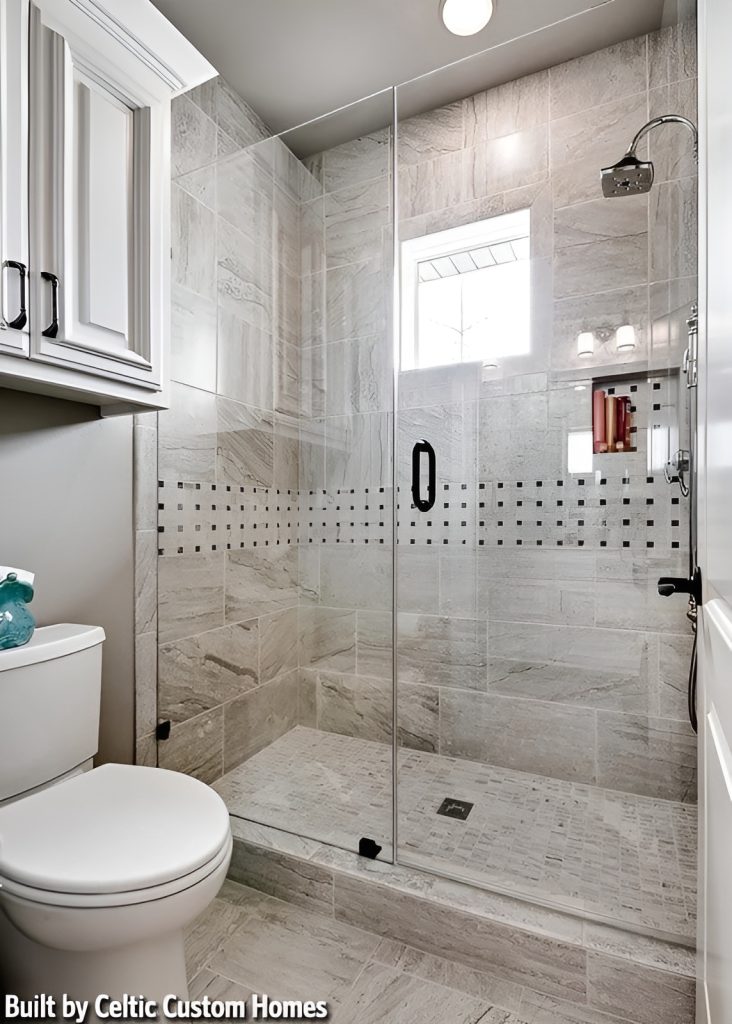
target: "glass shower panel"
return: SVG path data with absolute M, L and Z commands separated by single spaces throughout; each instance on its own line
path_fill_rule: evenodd
M 277 633 L 279 611 L 262 616 L 259 629 L 272 632 L 268 642 L 260 641 L 274 665 L 287 658 L 296 680 L 281 707 L 277 693 L 257 711 L 258 720 L 239 723 L 242 732 L 257 729 L 272 736 L 234 766 L 217 785 L 233 813 L 254 822 L 382 859 L 392 859 L 393 783 L 392 758 L 393 701 L 392 668 L 393 520 L 392 461 L 393 360 L 391 312 L 393 235 L 392 190 L 393 95 L 391 90 L 246 150 L 241 159 L 257 167 L 270 191 L 272 241 L 285 258 L 275 263 L 262 300 L 275 314 L 275 336 L 261 340 L 273 347 L 274 476 L 283 486 L 250 495 L 257 512 L 295 526 L 286 555 L 257 521 L 256 557 L 269 560 L 247 580 L 254 596 L 270 591 L 277 557 L 287 557 L 288 619 Z M 259 215 L 256 201 L 249 213 Z
M 661 322 L 695 274 L 693 180 L 688 133 L 669 135 L 670 125 L 648 140 L 657 178 L 652 193 L 604 199 L 599 170 L 617 161 L 648 117 L 673 100 L 694 120 L 694 18 L 443 106 L 429 105 L 439 74 L 489 82 L 495 63 L 491 52 L 399 88 L 397 141 L 400 326 L 397 357 L 396 478 L 399 487 L 396 620 L 398 773 L 397 859 L 403 864 L 691 944 L 695 933 L 695 738 L 687 720 L 685 690 L 691 643 L 684 602 L 658 597 L 658 576 L 683 574 L 688 544 L 687 514 L 677 489 L 664 480 L 670 451 L 684 446 L 679 376 L 683 316 L 670 319 L 665 350 Z M 658 859 L 651 876 L 643 868 L 650 845 Z M 659 89 L 660 64 L 674 89 Z M 510 44 L 495 60 L 510 65 Z

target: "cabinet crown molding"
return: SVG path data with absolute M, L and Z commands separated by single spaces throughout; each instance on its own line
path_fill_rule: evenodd
M 173 93 L 188 90 L 217 75 L 216 70 L 196 49 L 161 13 L 149 0 L 35 0 L 44 12 L 63 17 L 63 8 L 74 9 L 92 22 L 145 66 Z

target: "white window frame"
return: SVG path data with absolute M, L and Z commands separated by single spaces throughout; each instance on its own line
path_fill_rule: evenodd
M 465 250 L 509 241 L 530 236 L 531 212 L 528 208 L 505 214 L 501 214 L 470 224 L 406 240 L 401 243 L 400 260 L 401 295 L 401 326 L 399 364 L 401 370 L 419 369 L 418 307 L 419 263 L 459 253 Z M 406 352 L 410 358 L 405 359 Z

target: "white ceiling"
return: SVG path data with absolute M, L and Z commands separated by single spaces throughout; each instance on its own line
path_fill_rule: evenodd
M 481 34 L 465 39 L 448 34 L 439 17 L 439 0 L 172 0 L 152 0 L 277 133 L 389 87 L 426 75 L 400 93 L 400 115 L 410 115 L 654 29 L 676 17 L 676 0 L 495 0 L 495 16 Z M 290 143 L 301 153 L 318 150 L 387 123 L 389 100 L 384 97 L 298 134 Z

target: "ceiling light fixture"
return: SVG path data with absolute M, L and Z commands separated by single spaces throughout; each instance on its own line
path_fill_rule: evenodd
M 489 22 L 493 14 L 494 7 L 493 0 L 442 0 L 441 15 L 446 28 L 452 33 L 459 36 L 471 36 L 481 31 Z

